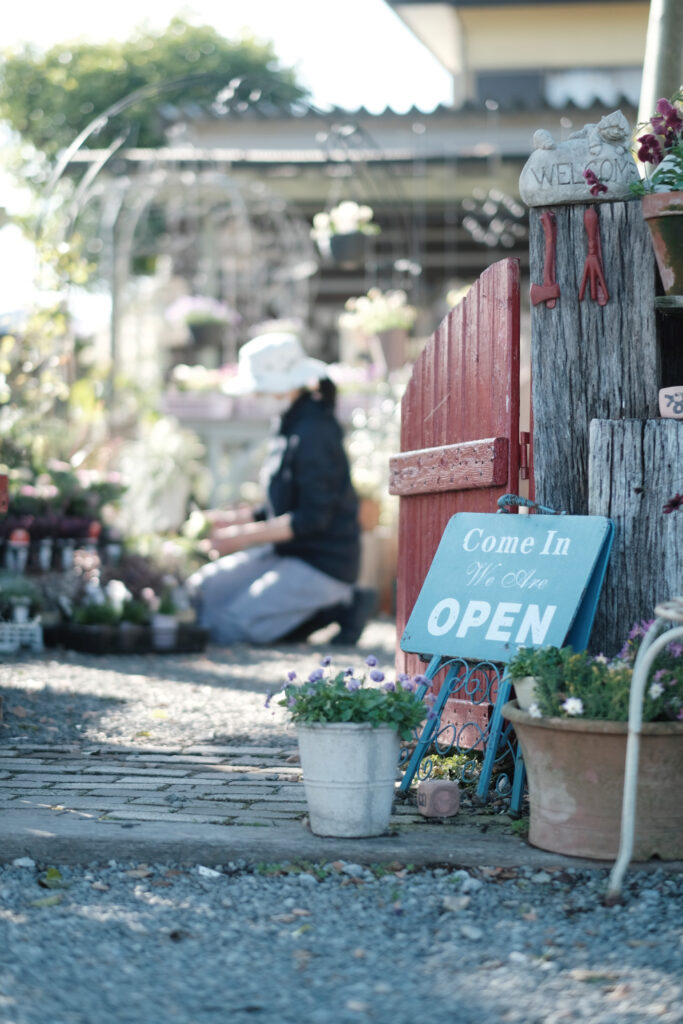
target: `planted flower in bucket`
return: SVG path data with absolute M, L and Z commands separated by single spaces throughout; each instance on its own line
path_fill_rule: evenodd
M 399 758 L 400 739 L 408 740 L 430 713 L 429 699 L 421 700 L 417 694 L 426 677 L 401 675 L 392 681 L 377 666 L 377 659 L 370 655 L 366 660 L 369 670 L 368 676 L 349 668 L 334 671 L 329 656 L 301 682 L 292 671 L 277 704 L 287 709 L 297 727 L 297 735 L 312 832 L 324 836 L 355 837 L 379 835 L 386 831 L 390 817 Z

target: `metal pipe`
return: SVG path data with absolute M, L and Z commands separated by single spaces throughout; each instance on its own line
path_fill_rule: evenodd
M 674 639 L 683 638 L 683 626 L 671 628 L 657 638 L 658 631 L 667 620 L 657 617 L 648 631 L 636 658 L 633 671 L 629 699 L 629 727 L 626 754 L 620 845 L 617 858 L 610 875 L 605 901 L 609 906 L 619 901 L 622 881 L 633 852 L 637 790 L 637 780 L 642 722 L 642 706 L 645 688 L 650 670 L 658 654 Z

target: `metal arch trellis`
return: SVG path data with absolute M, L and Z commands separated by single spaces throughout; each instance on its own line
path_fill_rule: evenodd
M 63 176 L 87 141 L 135 105 L 171 93 L 201 85 L 217 87 L 211 108 L 218 117 L 230 114 L 241 116 L 250 110 L 259 111 L 262 82 L 256 74 L 232 79 L 226 86 L 225 75 L 218 72 L 206 72 L 152 84 L 136 90 L 112 104 L 89 122 L 59 158 L 43 192 L 43 211 L 38 218 L 37 235 L 41 233 L 49 202 Z M 296 87 L 291 86 L 291 96 L 282 95 L 278 109 L 299 117 L 313 115 L 324 127 L 324 150 L 331 165 L 345 163 L 356 171 L 359 179 L 378 202 L 390 197 L 399 202 L 405 233 L 409 231 L 406 202 L 392 167 L 382 160 L 383 153 L 368 131 L 342 111 L 335 109 L 326 111 L 304 98 Z M 87 200 L 88 190 L 102 170 L 121 149 L 130 133 L 126 126 L 104 152 L 90 165 L 78 187 L 69 207 L 72 223 L 82 201 Z M 380 188 L 369 169 L 372 162 L 381 163 L 383 172 Z M 270 113 L 275 101 L 269 98 Z M 280 90 L 286 94 L 286 86 L 282 83 Z
M 219 116 L 228 114 L 240 117 L 251 111 L 266 117 L 275 109 L 299 116 L 312 115 L 325 126 L 325 152 L 330 165 L 346 163 L 360 188 L 366 192 L 358 199 L 380 204 L 389 197 L 396 202 L 408 236 L 407 208 L 390 166 L 381 160 L 382 152 L 365 130 L 340 110 L 324 111 L 302 97 L 294 86 L 290 94 L 285 87 L 276 103 L 269 98 L 260 110 L 261 94 L 258 76 L 244 76 L 225 84 L 225 76 L 214 71 L 175 79 L 141 88 L 118 101 L 91 120 L 61 156 L 43 193 L 43 204 L 36 231 L 40 237 L 50 204 L 60 181 L 68 170 L 73 171 L 75 159 L 91 138 L 108 126 L 114 125 L 135 105 L 201 85 L 213 95 L 212 110 Z M 308 231 L 296 230 L 294 219 L 283 215 L 278 219 L 282 233 L 279 249 L 286 254 L 284 263 L 290 262 L 288 288 L 285 280 L 287 268 L 280 265 L 258 295 L 264 297 L 260 310 L 249 310 L 248 320 L 288 314 L 276 311 L 278 306 L 287 306 L 290 316 L 293 306 L 304 312 L 302 319 L 306 320 L 310 308 L 317 262 Z M 112 310 L 110 321 L 110 348 L 113 359 L 119 351 L 119 304 L 117 294 L 123 286 L 135 242 L 135 229 L 144 214 L 139 203 L 136 210 L 125 198 L 104 195 L 104 204 L 108 212 L 106 236 L 116 249 L 110 255 Z M 98 199 L 98 193 L 109 191 L 101 183 L 101 172 L 117 158 L 125 155 L 125 144 L 130 134 L 130 126 L 125 124 L 104 152 L 96 152 L 76 186 L 63 215 L 63 237 L 69 238 L 86 208 Z M 124 189 L 145 193 L 147 205 L 154 203 L 154 172 L 141 182 L 124 179 Z M 261 263 L 265 269 L 270 265 L 269 254 L 279 247 L 271 245 L 261 249 Z M 207 171 L 196 171 L 197 188 L 204 186 Z M 371 168 L 375 160 L 382 170 L 381 186 Z M 223 177 L 223 186 L 228 188 L 228 178 Z M 277 218 L 271 215 L 271 227 Z M 253 267 L 259 262 L 255 255 Z

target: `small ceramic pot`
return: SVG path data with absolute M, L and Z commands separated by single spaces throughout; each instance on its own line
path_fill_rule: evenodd
M 455 815 L 458 811 L 460 806 L 460 793 L 457 781 L 443 779 L 427 779 L 419 782 L 417 789 L 417 804 L 420 814 L 426 817 L 447 817 Z
M 659 407 L 660 415 L 664 418 L 671 418 L 679 420 L 683 420 L 683 384 L 663 388 L 659 390 Z
M 534 701 L 535 697 L 536 677 L 531 676 L 527 676 L 512 681 L 519 707 L 526 712 Z

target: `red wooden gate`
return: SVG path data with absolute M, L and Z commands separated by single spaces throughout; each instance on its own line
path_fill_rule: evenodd
M 448 314 L 417 360 L 402 402 L 401 453 L 390 460 L 390 493 L 400 495 L 397 586 L 397 633 L 401 636 L 449 518 L 457 512 L 495 512 L 500 495 L 518 490 L 519 454 L 519 261 L 507 258 L 487 268 L 462 302 Z M 425 669 L 418 656 L 397 652 L 397 669 L 415 674 Z

